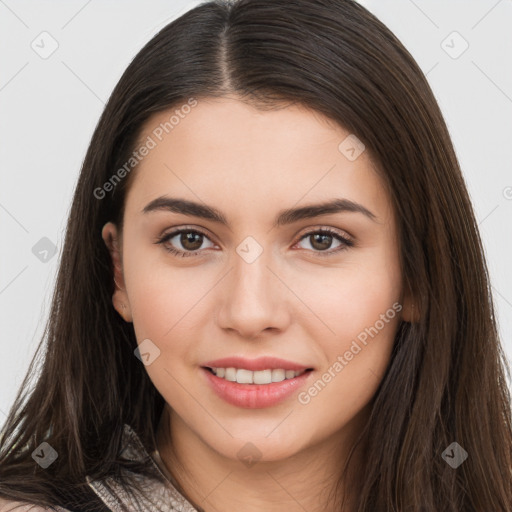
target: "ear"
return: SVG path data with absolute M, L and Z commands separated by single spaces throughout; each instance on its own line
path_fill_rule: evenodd
M 126 322 L 131 322 L 133 321 L 127 292 L 125 286 L 122 261 L 122 255 L 120 239 L 116 225 L 111 222 L 109 222 L 102 227 L 102 237 L 111 255 L 113 266 L 113 274 L 115 290 L 112 299 L 113 306 Z

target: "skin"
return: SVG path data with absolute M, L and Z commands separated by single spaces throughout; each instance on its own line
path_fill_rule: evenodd
M 127 322 L 132 322 L 138 342 L 148 338 L 160 349 L 160 355 L 145 369 L 167 404 L 157 432 L 158 446 L 163 461 L 189 496 L 206 511 L 328 511 L 337 509 L 328 494 L 338 479 L 349 448 L 368 417 L 370 404 L 387 366 L 399 320 L 411 321 L 411 305 L 403 290 L 395 220 L 389 196 L 366 150 L 352 162 L 337 147 L 350 133 L 317 112 L 295 105 L 271 111 L 259 111 L 231 96 L 220 99 L 203 99 L 140 163 L 127 197 L 123 233 L 112 222 L 105 225 L 101 234 L 112 255 L 117 287 L 112 299 L 114 306 Z M 254 358 L 264 355 L 280 357 L 314 368 L 308 386 L 326 372 L 362 331 L 371 326 L 397 301 L 403 307 L 308 404 L 299 403 L 297 393 L 278 405 L 261 409 L 246 409 L 227 404 L 209 388 L 199 367 L 206 361 L 233 355 Z M 363 205 L 375 215 L 374 221 L 359 212 L 339 212 L 272 228 L 273 220 L 282 209 L 317 203 L 344 197 Z M 208 220 L 168 211 L 140 213 L 149 202 L 163 194 L 208 204 L 223 212 L 230 227 Z M 199 255 L 187 257 L 175 256 L 154 241 L 181 226 L 205 232 Z M 328 227 L 356 242 L 354 246 L 322 256 L 322 245 L 303 235 Z M 261 245 L 263 253 L 249 265 L 235 250 L 248 235 Z M 248 468 L 236 454 L 250 441 L 262 454 L 257 463 Z M 145 124 L 141 141 L 170 116 L 169 112 L 157 114 Z M 167 245 L 186 251 L 185 247 L 177 235 Z M 323 252 L 334 251 L 341 243 L 332 237 Z

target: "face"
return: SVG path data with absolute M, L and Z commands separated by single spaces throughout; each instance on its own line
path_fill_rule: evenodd
M 233 98 L 203 99 L 166 134 L 157 138 L 159 124 L 167 122 L 174 111 L 157 114 L 147 122 L 140 140 L 152 139 L 156 144 L 141 161 L 127 195 L 122 235 L 111 222 L 103 228 L 103 237 L 112 252 L 118 285 L 112 301 L 120 314 L 132 324 L 151 379 L 170 407 L 173 420 L 217 453 L 234 460 L 247 441 L 255 444 L 264 460 L 284 459 L 321 443 L 335 442 L 368 406 L 386 369 L 400 318 L 406 320 L 410 310 L 403 295 L 395 219 L 388 194 L 368 155 L 347 138 L 351 134 L 313 111 L 297 106 L 262 112 Z M 324 210 L 315 206 L 334 203 Z

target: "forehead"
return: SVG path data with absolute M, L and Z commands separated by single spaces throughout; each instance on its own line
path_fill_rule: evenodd
M 147 121 L 141 133 L 140 141 L 151 141 L 151 148 L 139 163 L 127 197 L 127 209 L 136 208 L 139 213 L 150 200 L 165 194 L 203 201 L 221 208 L 227 203 L 239 209 L 254 209 L 276 205 L 276 210 L 299 201 L 308 202 L 344 197 L 363 203 L 371 203 L 373 210 L 385 211 L 389 206 L 382 182 L 367 151 L 363 151 L 355 160 L 349 159 L 343 151 L 344 143 L 351 134 L 344 128 L 317 112 L 299 105 L 279 107 L 275 110 L 259 110 L 236 99 L 224 98 L 198 99 L 194 107 L 181 110 L 179 106 L 157 114 Z

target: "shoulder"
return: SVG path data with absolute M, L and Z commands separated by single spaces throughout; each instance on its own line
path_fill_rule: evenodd
M 49 509 L 42 506 L 37 505 L 25 502 L 8 500 L 0 497 L 0 512 L 49 512 Z M 54 511 L 61 512 L 69 512 L 68 510 L 61 507 L 56 506 Z

